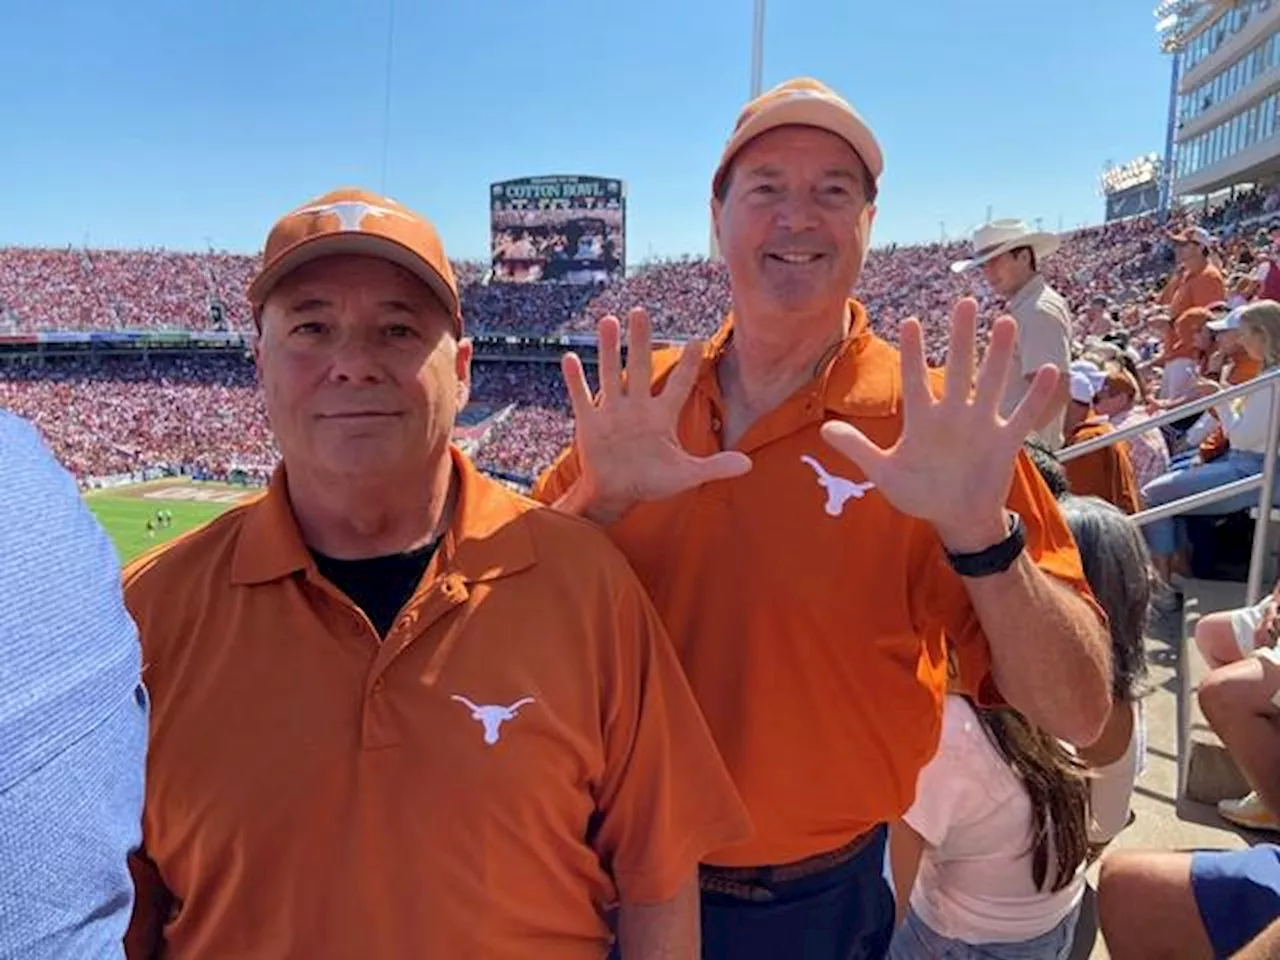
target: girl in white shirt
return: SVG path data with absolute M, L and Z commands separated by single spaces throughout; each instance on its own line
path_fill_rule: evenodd
M 891 943 L 890 960 L 941 958 L 948 960 L 1053 960 L 1069 956 L 1084 889 L 1084 870 L 1089 846 L 1087 828 L 1088 790 L 1084 767 L 1067 748 L 1012 709 L 978 710 L 963 696 L 948 696 L 944 705 L 942 738 L 937 752 L 918 778 L 916 802 L 890 833 L 891 866 L 900 908 L 909 900 L 909 908 Z

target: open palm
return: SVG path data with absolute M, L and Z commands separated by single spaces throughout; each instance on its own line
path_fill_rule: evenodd
M 1009 491 L 1015 460 L 1023 442 L 1050 407 L 1060 372 L 1049 366 L 1039 370 L 1025 396 L 1006 421 L 999 413 L 1016 345 L 1016 322 L 1004 316 L 993 324 L 989 347 L 975 378 L 977 303 L 965 297 L 953 307 L 942 397 L 935 397 L 929 386 L 930 375 L 924 359 L 922 324 L 915 318 L 908 319 L 901 327 L 901 361 L 904 418 L 902 433 L 893 447 L 882 449 L 851 424 L 833 421 L 823 425 L 823 439 L 860 467 L 895 508 L 944 529 L 967 530 L 1000 513 Z
M 652 339 L 650 319 L 644 310 L 638 309 L 629 312 L 627 365 L 624 371 L 620 351 L 621 325 L 615 316 L 605 316 L 598 325 L 599 391 L 593 397 L 580 358 L 572 352 L 563 356 L 562 371 L 575 418 L 575 446 L 581 469 L 581 479 L 593 503 L 606 504 L 616 513 L 637 502 L 663 499 L 705 483 L 744 474 L 752 467 L 748 456 L 737 451 L 696 457 L 685 449 L 678 438 L 679 416 L 698 376 L 704 346 L 699 341 L 689 342 L 659 392 L 652 392 Z

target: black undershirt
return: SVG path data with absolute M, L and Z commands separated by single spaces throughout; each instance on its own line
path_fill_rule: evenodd
M 320 573 L 343 592 L 369 619 L 380 637 L 385 638 L 399 612 L 418 586 L 437 547 L 437 541 L 412 551 L 386 556 L 354 560 L 335 559 L 311 550 Z

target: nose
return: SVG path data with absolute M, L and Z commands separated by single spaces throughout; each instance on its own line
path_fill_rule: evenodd
M 806 190 L 788 190 L 785 196 L 776 208 L 776 223 L 781 227 L 792 233 L 796 233 L 816 227 L 819 223 L 818 207 L 811 193 Z
M 384 379 L 383 368 L 377 357 L 377 352 L 371 338 L 363 334 L 360 329 L 349 327 L 337 340 L 332 351 L 329 373 L 330 379 L 337 382 L 362 384 L 377 383 Z

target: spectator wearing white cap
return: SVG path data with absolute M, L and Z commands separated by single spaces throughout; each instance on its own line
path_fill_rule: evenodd
M 1093 403 L 1095 412 L 1107 419 L 1118 430 L 1150 420 L 1150 415 L 1137 404 L 1142 398 L 1137 365 L 1129 354 L 1120 351 L 1115 359 L 1107 361 L 1103 366 L 1105 377 L 1102 387 L 1095 395 Z M 1149 429 L 1133 437 L 1129 444 L 1129 455 L 1134 467 L 1139 488 L 1169 470 L 1170 458 L 1167 442 L 1159 429 Z
M 1176 459 L 1172 470 L 1146 486 L 1142 492 L 1147 505 L 1156 506 L 1261 473 L 1270 419 L 1270 399 L 1266 390 L 1213 408 L 1229 444 L 1227 453 L 1207 463 L 1197 458 L 1180 468 Z M 1240 314 L 1240 335 L 1245 348 L 1264 370 L 1280 364 L 1280 305 L 1266 300 L 1245 305 Z M 1181 517 L 1171 517 L 1153 521 L 1144 527 L 1157 572 L 1168 583 L 1185 541 Z M 1190 512 L 1194 515 L 1220 516 L 1257 504 L 1257 491 L 1249 491 Z
M 1177 267 L 1158 297 L 1158 302 L 1169 307 L 1170 313 L 1175 319 L 1192 307 L 1208 307 L 1217 302 L 1226 300 L 1227 294 L 1222 271 L 1208 259 L 1215 240 L 1214 236 L 1202 227 L 1194 226 L 1169 236 L 1174 245 Z
M 1078 496 L 1096 496 L 1111 503 L 1128 514 L 1136 513 L 1140 508 L 1139 490 L 1127 443 L 1121 441 L 1067 461 L 1064 466 L 1072 493 Z M 1065 430 L 1068 446 L 1105 436 L 1116 431 L 1110 422 L 1094 410 L 1094 399 L 1107 381 L 1104 373 L 1093 361 L 1079 360 L 1072 363 L 1069 384 L 1070 398 L 1065 415 Z
M 1038 272 L 1043 260 L 1057 251 L 1060 242 L 1055 235 L 1045 232 L 1033 232 L 1021 220 L 1003 219 L 979 227 L 973 234 L 973 256 L 950 265 L 953 272 L 960 274 L 978 266 L 992 289 L 1006 301 L 1006 311 L 1017 321 L 1018 337 L 1013 366 L 1010 371 L 1002 412 L 1007 416 L 1025 395 L 1037 371 L 1044 365 L 1053 366 L 1065 374 L 1070 360 L 1070 343 L 1073 321 L 1067 301 Z M 1064 412 L 1067 399 L 1067 384 L 1064 377 L 1054 402 L 1036 425 L 1038 436 L 1053 450 L 1060 449 L 1064 440 Z

